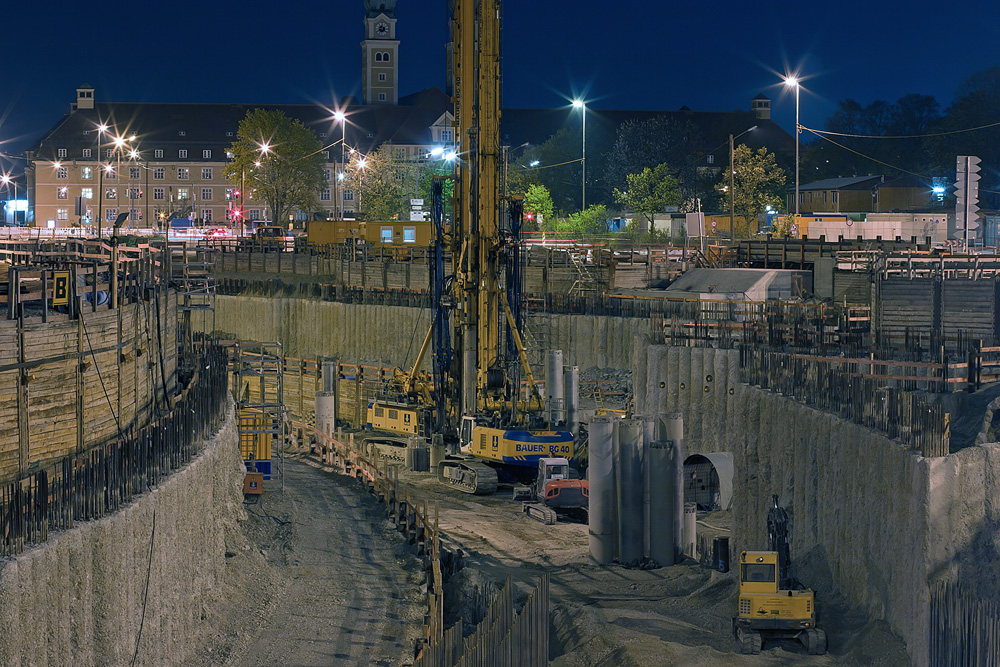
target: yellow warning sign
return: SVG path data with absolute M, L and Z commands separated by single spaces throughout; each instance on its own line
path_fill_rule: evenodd
M 69 301 L 69 291 L 70 271 L 53 271 L 54 283 L 52 302 L 52 306 L 64 305 L 68 305 Z

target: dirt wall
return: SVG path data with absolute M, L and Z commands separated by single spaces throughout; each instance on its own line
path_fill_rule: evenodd
M 231 407 L 224 426 L 197 458 L 121 511 L 99 520 L 79 524 L 71 530 L 51 535 L 48 542 L 0 565 L 0 653 L 5 664 L 125 665 L 130 664 L 142 624 L 136 664 L 176 664 L 194 653 L 204 615 L 225 568 L 227 539 L 245 513 L 242 504 L 242 465 L 239 455 L 233 413 Z M 148 572 L 148 594 L 142 619 Z
M 766 521 L 772 494 L 778 494 L 791 519 L 791 546 L 796 577 L 823 594 L 840 596 L 875 619 L 884 619 L 906 643 L 913 664 L 927 664 L 930 587 L 942 580 L 960 580 L 985 598 L 1000 596 L 1000 445 L 990 444 L 967 448 L 943 458 L 927 459 L 878 433 L 778 395 L 737 382 L 738 351 L 636 345 L 634 371 L 637 413 L 680 412 L 684 415 L 685 454 L 730 451 L 735 455 L 732 551 L 767 548 Z

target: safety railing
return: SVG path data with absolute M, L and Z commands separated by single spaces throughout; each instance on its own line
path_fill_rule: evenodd
M 227 394 L 226 356 L 217 346 L 207 345 L 201 351 L 195 374 L 188 386 L 173 402 L 171 410 L 144 426 L 125 430 L 116 440 L 64 458 L 52 465 L 0 486 L 0 556 L 12 556 L 23 552 L 27 546 L 45 543 L 51 529 L 69 529 L 78 521 L 100 518 L 115 511 L 138 495 L 158 485 L 164 476 L 187 463 L 198 453 L 208 435 L 220 427 L 225 414 L 223 407 Z

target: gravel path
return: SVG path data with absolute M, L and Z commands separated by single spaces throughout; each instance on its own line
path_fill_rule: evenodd
M 425 603 L 418 590 L 423 577 L 420 566 L 386 518 L 381 506 L 351 479 L 335 475 L 300 461 L 286 459 L 284 495 L 277 491 L 279 482 L 275 479 L 259 505 L 247 504 L 251 524 L 259 522 L 276 530 L 246 530 L 251 539 L 278 571 L 279 581 L 263 609 L 250 616 L 234 635 L 218 637 L 221 644 L 227 645 L 225 665 L 395 665 L 411 663 L 415 638 L 420 635 Z

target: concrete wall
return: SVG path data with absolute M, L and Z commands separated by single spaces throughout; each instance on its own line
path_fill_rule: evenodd
M 738 352 L 657 345 L 636 348 L 634 374 L 637 413 L 680 412 L 684 415 L 685 454 L 730 451 L 734 454 L 733 554 L 745 549 L 766 548 L 766 516 L 774 493 L 791 516 L 791 548 L 796 576 L 823 595 L 838 594 L 876 619 L 883 619 L 905 640 L 914 664 L 926 664 L 929 617 L 929 587 L 941 580 L 961 580 L 985 599 L 1000 597 L 1000 444 L 970 447 L 944 458 L 926 459 L 881 434 L 766 391 L 737 382 Z
M 381 360 L 387 365 L 404 365 L 413 361 L 430 325 L 433 313 L 430 309 L 389 306 L 357 305 L 298 298 L 281 298 L 238 296 L 218 296 L 216 302 L 216 330 L 247 340 L 282 341 L 287 357 L 326 357 L 349 361 L 357 359 L 370 361 Z M 650 331 L 647 319 L 569 315 L 547 315 L 531 318 L 528 325 L 547 349 L 563 349 L 565 364 L 577 365 L 584 369 L 591 367 L 626 369 L 630 367 L 636 335 Z M 424 370 L 430 370 L 430 355 L 424 361 Z
M 231 406 L 224 426 L 197 458 L 120 512 L 96 521 L 81 523 L 72 530 L 51 535 L 48 542 L 0 565 L 0 654 L 3 664 L 126 665 L 131 662 L 142 617 L 144 591 L 149 570 L 149 587 L 137 663 L 142 665 L 177 664 L 196 652 L 204 613 L 225 569 L 226 536 L 246 514 L 242 506 L 242 466 L 238 450 L 234 415 Z M 153 538 L 152 559 L 150 563 L 151 534 Z

